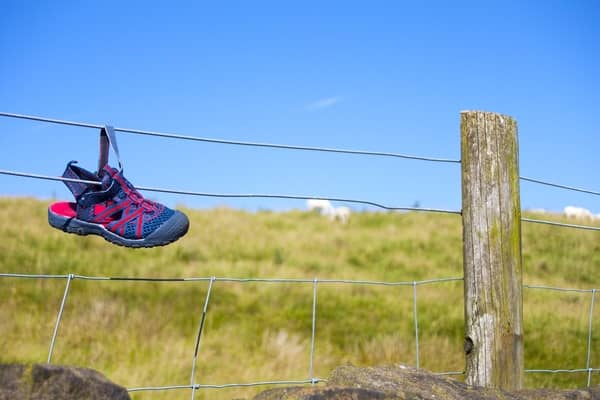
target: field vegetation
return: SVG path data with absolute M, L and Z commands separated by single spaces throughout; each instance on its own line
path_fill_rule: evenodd
M 112 245 L 100 238 L 69 235 L 50 228 L 46 220 L 46 201 L 4 198 L 0 200 L 0 273 L 83 275 L 93 277 L 200 277 L 332 279 L 407 282 L 462 276 L 461 217 L 419 213 L 355 212 L 347 225 L 332 222 L 316 214 L 304 211 L 274 212 L 250 212 L 224 208 L 205 210 L 184 209 L 191 219 L 190 233 L 179 241 L 163 248 L 133 250 Z M 189 384 L 197 331 L 209 281 L 163 282 L 73 279 L 53 353 L 52 363 L 92 367 L 126 388 Z M 216 282 L 213 286 L 199 353 L 195 381 L 204 385 L 279 380 L 303 380 L 308 378 L 311 342 L 313 283 Z M 318 283 L 313 376 L 324 379 L 335 366 L 350 363 L 356 365 L 415 364 L 416 356 L 412 286 L 351 285 L 342 283 Z M 525 369 L 580 369 L 586 367 L 591 293 L 524 289 Z M 57 314 L 67 279 L 29 279 L 0 277 L 0 362 L 46 362 Z M 523 223 L 524 284 L 583 289 L 600 288 L 600 232 Z M 436 372 L 463 371 L 463 287 L 461 281 L 417 285 L 420 367 Z M 527 373 L 527 387 L 581 387 L 587 384 L 587 373 Z M 197 392 L 197 399 L 249 398 L 263 388 L 204 389 Z M 591 366 L 600 369 L 600 293 L 596 294 L 590 352 Z M 167 392 L 133 392 L 132 399 L 189 399 L 190 390 L 175 390 Z M 592 373 L 592 384 L 600 385 L 600 372 Z

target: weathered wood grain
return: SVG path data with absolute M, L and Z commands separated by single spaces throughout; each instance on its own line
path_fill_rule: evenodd
M 473 385 L 510 390 L 520 389 L 523 383 L 522 267 L 521 254 L 521 216 L 519 182 L 517 125 L 511 117 L 493 113 L 474 111 L 461 112 L 462 196 L 464 290 L 465 323 L 466 383 Z

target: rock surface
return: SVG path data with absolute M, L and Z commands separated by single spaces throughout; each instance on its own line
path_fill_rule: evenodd
M 499 390 L 470 387 L 463 383 L 448 377 L 440 376 L 405 366 L 388 366 L 361 368 L 350 366 L 343 366 L 334 370 L 328 380 L 326 386 L 299 387 L 281 388 L 268 390 L 257 395 L 253 400 L 353 400 L 372 399 L 395 400 L 423 400 L 427 399 L 448 400 L 521 400 L 547 399 L 556 400 L 600 400 L 600 387 L 595 387 L 578 390 L 525 390 L 512 393 Z
M 0 364 L 0 400 L 131 400 L 126 389 L 111 382 L 101 374 L 90 369 L 41 364 L 26 365 Z

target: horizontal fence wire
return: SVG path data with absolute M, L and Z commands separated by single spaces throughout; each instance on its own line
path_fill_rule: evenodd
M 302 200 L 321 199 L 336 202 L 367 205 L 390 211 L 409 211 L 435 213 L 461 215 L 463 211 L 457 210 L 432 208 L 393 206 L 384 205 L 373 201 L 325 196 L 305 195 L 267 194 L 247 194 L 215 193 L 179 190 L 141 186 L 136 186 L 137 189 L 144 191 L 156 192 L 173 194 L 221 198 L 262 198 L 281 199 Z M 0 174 L 37 179 L 70 182 L 78 182 L 98 185 L 100 182 L 29 173 L 0 169 Z M 553 221 L 528 218 L 522 217 L 522 221 L 530 223 L 544 224 L 562 227 L 596 231 L 600 231 L 600 226 L 573 224 L 564 223 Z
M 600 368 L 586 368 L 582 369 L 528 369 L 523 372 L 530 373 L 548 373 L 552 374 L 569 373 L 577 373 L 600 372 Z
M 419 156 L 388 152 L 358 150 L 309 146 L 291 145 L 230 140 L 201 137 L 161 132 L 124 128 L 114 127 L 114 130 L 119 132 L 176 139 L 205 142 L 221 144 L 282 149 L 336 153 L 360 155 L 390 157 L 426 161 L 446 163 L 460 163 L 460 160 L 445 158 Z M 32 120 L 36 121 L 98 129 L 102 128 L 104 125 L 79 122 L 28 115 L 0 112 L 0 116 Z
M 535 289 L 553 291 L 567 292 L 582 293 L 594 293 L 599 289 L 587 289 L 567 288 L 555 287 L 551 286 L 537 285 L 532 285 L 524 284 L 523 287 L 529 289 Z
M 335 279 L 299 278 L 262 278 L 258 277 L 254 278 L 250 277 L 246 278 L 232 277 L 138 277 L 116 276 L 92 276 L 73 274 L 60 275 L 40 274 L 0 273 L 0 278 L 51 279 L 72 279 L 104 281 L 127 281 L 150 282 L 197 282 L 201 281 L 210 282 L 259 283 L 314 283 L 316 279 L 319 284 L 346 284 L 365 285 L 388 286 L 400 286 L 427 285 L 432 284 L 458 281 L 462 281 L 463 277 L 453 277 L 415 281 L 385 281 L 363 280 Z
M 317 384 L 328 380 L 313 376 L 317 314 L 317 286 L 324 284 L 338 284 L 413 287 L 413 313 L 416 353 L 415 367 L 419 367 L 420 363 L 419 352 L 419 324 L 417 290 L 417 286 L 451 282 L 463 281 L 463 277 L 454 277 L 431 279 L 415 281 L 387 281 L 365 280 L 302 278 L 203 277 L 138 277 L 116 276 L 92 276 L 72 274 L 38 274 L 0 273 L 0 278 L 41 279 L 67 279 L 67 284 L 62 299 L 55 326 L 48 360 L 50 364 L 51 357 L 61 318 L 71 283 L 75 279 L 91 281 L 126 281 L 142 283 L 147 282 L 208 282 L 209 286 L 202 311 L 199 329 L 193 359 L 191 383 L 187 385 L 143 386 L 128 388 L 128 392 L 153 391 L 192 390 L 192 399 L 195 391 L 202 389 L 214 389 L 263 386 Z M 312 284 L 311 344 L 309 358 L 309 378 L 304 380 L 279 380 L 238 383 L 212 384 L 201 384 L 195 382 L 195 371 L 201 337 L 205 320 L 209 307 L 210 290 L 215 282 L 244 283 L 255 283 L 276 284 L 281 283 L 304 284 Z M 568 373 L 587 373 L 587 386 L 590 386 L 592 373 L 599 373 L 600 369 L 591 366 L 591 353 L 594 305 L 595 297 L 600 290 L 595 288 L 590 289 L 568 288 L 549 286 L 524 284 L 523 288 L 533 290 L 540 290 L 557 292 L 590 293 L 591 297 L 588 326 L 586 358 L 586 367 L 577 369 L 525 369 L 525 373 L 547 373 L 551 374 Z M 438 376 L 456 376 L 465 375 L 464 371 L 433 372 Z
M 159 386 L 137 387 L 129 388 L 125 389 L 129 392 L 150 391 L 169 391 L 186 389 L 190 390 L 193 389 L 193 385 L 171 385 L 167 386 Z
M 224 193 L 214 193 L 193 191 L 179 190 L 141 186 L 135 186 L 138 190 L 164 193 L 195 196 L 221 198 L 265 198 L 276 199 L 305 200 L 318 199 L 344 203 L 367 205 L 391 211 L 412 211 L 451 214 L 460 215 L 462 211 L 456 210 L 418 207 L 390 206 L 375 202 L 366 200 L 325 196 L 305 195 L 271 194 L 246 194 Z M 100 185 L 101 183 L 94 181 L 83 180 L 23 172 L 0 169 L 0 174 L 37 179 L 70 182 L 79 182 L 89 184 Z
M 217 384 L 212 385 L 204 384 L 184 385 L 180 385 L 148 387 L 136 387 L 127 389 L 128 392 L 151 391 L 159 391 L 176 390 L 187 389 L 191 390 L 196 389 L 218 389 L 242 387 L 270 386 L 281 385 L 296 385 L 315 384 L 328 381 L 324 379 L 313 379 L 311 380 L 292 380 L 270 381 L 265 381 L 245 383 L 239 383 Z
M 600 196 L 600 192 L 592 190 L 565 185 L 549 182 L 537 179 L 526 177 L 521 176 L 520 178 L 521 180 L 539 184 L 553 187 L 567 190 L 590 194 Z
M 572 228 L 579 229 L 596 231 L 600 231 L 600 226 L 583 225 L 577 224 L 572 224 L 557 222 L 556 221 L 542 220 L 527 218 L 520 219 L 525 222 L 540 224 L 550 225 L 552 226 Z

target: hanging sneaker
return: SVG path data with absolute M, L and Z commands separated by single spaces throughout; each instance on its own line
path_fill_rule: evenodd
M 48 221 L 51 226 L 69 233 L 84 235 L 92 234 L 101 236 L 111 243 L 127 247 L 147 247 L 162 246 L 173 242 L 186 234 L 189 228 L 189 220 L 182 212 L 171 209 L 162 204 L 145 199 L 123 175 L 122 166 L 119 158 L 119 170 L 108 165 L 108 149 L 110 144 L 118 157 L 119 155 L 114 130 L 110 127 L 102 128 L 100 139 L 100 157 L 98 173 L 93 173 L 77 166 L 75 161 L 68 163 L 64 173 L 65 183 L 75 198 L 75 202 L 58 202 L 51 204 L 48 210 Z

